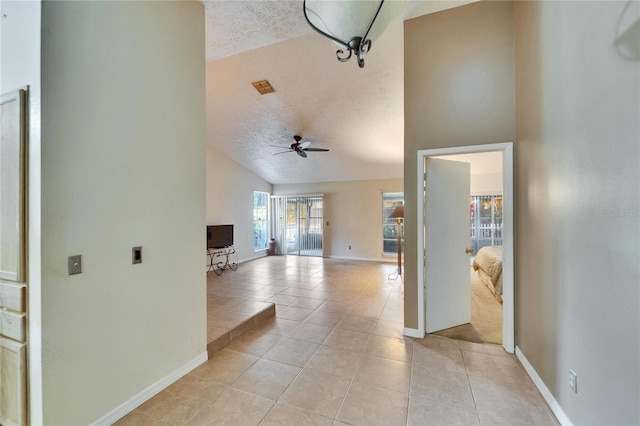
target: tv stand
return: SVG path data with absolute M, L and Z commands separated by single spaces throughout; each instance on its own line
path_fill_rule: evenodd
M 207 272 L 214 271 L 217 275 L 221 275 L 226 269 L 230 269 L 236 271 L 238 267 L 237 258 L 237 254 L 234 247 L 230 246 L 231 247 L 219 248 L 213 248 L 207 249 L 207 255 L 209 259 L 207 267 Z

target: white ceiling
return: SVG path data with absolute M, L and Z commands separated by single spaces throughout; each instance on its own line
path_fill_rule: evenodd
M 365 68 L 359 69 L 354 59 L 340 64 L 335 58 L 336 45 L 313 31 L 305 21 L 302 11 L 302 1 L 205 1 L 207 41 L 207 140 L 209 144 L 267 181 L 275 184 L 392 178 L 403 178 L 403 115 L 403 26 L 400 20 L 374 42 L 370 53 L 365 56 Z M 408 3 L 405 19 L 463 4 L 470 1 L 414 1 Z M 292 152 L 274 156 L 278 152 L 290 145 L 295 134 L 300 134 L 316 148 L 328 148 L 331 152 L 311 152 L 305 160 Z M 250 82 L 268 79 L 276 92 L 260 96 Z

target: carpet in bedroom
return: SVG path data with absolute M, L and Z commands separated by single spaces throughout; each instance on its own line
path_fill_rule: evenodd
M 471 323 L 443 330 L 432 334 L 460 340 L 481 343 L 485 343 L 502 344 L 502 304 L 496 300 L 492 293 L 481 281 L 476 272 L 471 269 Z

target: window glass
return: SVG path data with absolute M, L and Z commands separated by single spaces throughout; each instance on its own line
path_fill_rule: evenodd
M 400 206 L 404 205 L 404 194 L 401 192 L 397 192 L 393 193 L 383 193 L 382 203 L 383 231 L 383 255 L 397 255 L 398 251 L 398 237 L 399 229 L 397 219 L 388 217 L 392 212 L 396 206 Z M 404 247 L 404 227 L 402 227 L 402 235 L 401 242 Z
M 269 194 L 265 192 L 254 191 L 253 201 L 253 212 L 254 228 L 253 232 L 254 236 L 254 250 L 266 249 L 268 247 L 269 233 L 268 208 Z
M 498 245 L 502 245 L 502 195 L 477 195 L 470 198 L 470 229 L 471 247 L 476 254 L 483 246 Z

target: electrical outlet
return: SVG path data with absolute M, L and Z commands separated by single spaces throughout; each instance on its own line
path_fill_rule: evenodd
M 348 249 L 351 250 L 352 248 L 351 244 L 350 246 L 349 244 Z
M 577 393 L 577 374 L 572 370 L 570 370 L 569 373 L 569 382 L 570 388 L 575 392 L 573 393 Z

